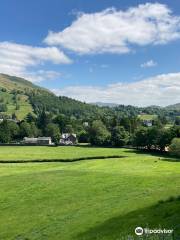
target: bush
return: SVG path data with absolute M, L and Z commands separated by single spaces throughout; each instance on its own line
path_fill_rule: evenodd
M 180 138 L 174 138 L 172 141 L 171 145 L 169 147 L 169 151 L 171 155 L 175 156 L 180 157 Z
M 7 92 L 7 89 L 5 88 L 1 88 L 2 93 L 3 92 Z

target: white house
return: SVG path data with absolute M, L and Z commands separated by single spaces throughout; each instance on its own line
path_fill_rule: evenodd
M 143 124 L 148 127 L 151 127 L 153 125 L 153 121 L 151 120 L 143 120 Z
M 87 122 L 83 122 L 83 126 L 88 127 L 89 125 L 89 123 Z
M 63 133 L 60 139 L 60 144 L 67 145 L 72 145 L 76 144 L 77 140 L 77 138 L 76 134 L 72 133 L 73 134 L 69 133 Z

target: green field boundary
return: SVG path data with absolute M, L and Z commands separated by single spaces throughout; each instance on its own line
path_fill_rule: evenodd
M 124 158 L 127 156 L 112 155 L 110 156 L 96 156 L 86 157 L 74 158 L 58 159 L 37 159 L 31 160 L 33 159 L 29 160 L 0 160 L 0 163 L 6 164 L 9 163 L 47 163 L 51 162 L 49 163 L 56 162 L 69 162 L 69 163 L 78 161 L 91 160 L 96 160 L 107 159 L 120 158 Z

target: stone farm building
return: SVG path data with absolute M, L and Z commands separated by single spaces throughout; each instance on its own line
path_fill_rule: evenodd
M 23 143 L 25 144 L 40 145 L 51 145 L 52 143 L 51 137 L 44 137 L 32 138 L 26 137 L 23 139 Z

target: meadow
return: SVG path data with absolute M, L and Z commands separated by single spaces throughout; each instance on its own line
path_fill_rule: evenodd
M 94 157 L 120 156 L 121 158 L 122 154 L 122 150 L 118 148 L 102 148 L 86 146 L 62 146 L 60 147 L 48 146 L 2 146 L 0 148 L 0 161 L 5 161 L 5 162 L 13 160 L 18 162 L 32 160 L 32 161 L 39 160 L 53 160 L 67 160 L 83 158 Z M 128 153 L 124 152 L 123 151 L 123 156 L 128 155 Z
M 74 158 L 92 156 L 103 156 L 118 155 L 122 157 L 71 162 L 31 163 L 0 163 L 0 239 L 7 240 L 113 240 L 128 239 L 128 236 L 132 236 L 132 239 L 143 239 L 135 236 L 134 231 L 135 227 L 139 226 L 153 228 L 162 228 L 175 229 L 175 239 L 179 239 L 180 233 L 180 176 L 180 162 L 174 160 L 168 157 L 158 156 L 137 152 L 132 150 L 124 149 L 80 147 L 0 147 L 0 159 L 5 161 L 13 159 L 16 160 L 20 159 L 47 158 L 57 159 Z
M 157 115 L 153 114 L 155 115 L 149 114 L 142 114 L 144 115 L 139 115 L 139 119 L 142 120 L 155 120 L 157 117 Z

